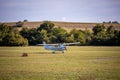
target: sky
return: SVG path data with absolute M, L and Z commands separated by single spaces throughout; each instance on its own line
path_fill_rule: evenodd
M 43 21 L 47 20 L 52 21 L 58 21 L 75 22 L 100 22 L 107 21 L 105 22 L 112 21 L 116 21 L 120 22 L 120 0 L 0 0 L 0 22 L 13 22 L 26 20 L 31 21 Z

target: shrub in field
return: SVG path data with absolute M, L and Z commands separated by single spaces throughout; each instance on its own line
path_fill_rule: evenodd
M 29 55 L 27 53 L 23 53 L 22 56 L 23 57 L 27 57 Z

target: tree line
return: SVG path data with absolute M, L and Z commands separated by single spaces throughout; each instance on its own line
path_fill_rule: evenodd
M 25 39 L 22 35 L 21 36 L 17 28 L 11 27 L 13 26 L 8 26 L 4 24 L 0 24 L 0 46 L 27 46 L 28 45 L 28 41 L 26 37 Z
M 31 45 L 42 44 L 43 41 L 46 41 L 48 43 L 55 43 L 74 42 L 78 42 L 82 43 L 79 45 L 89 45 L 106 46 L 120 46 L 120 32 L 119 30 L 115 30 L 112 25 L 108 27 L 106 27 L 103 25 L 97 24 L 97 25 L 93 27 L 92 31 L 88 30 L 89 29 L 83 30 L 78 30 L 74 29 L 69 32 L 68 32 L 64 29 L 60 27 L 55 27 L 55 26 L 52 22 L 46 21 L 43 23 L 37 28 L 27 29 L 29 28 L 23 28 L 20 30 L 19 30 L 15 27 L 8 26 L 3 24 L 0 24 L 0 46 L 26 46 Z

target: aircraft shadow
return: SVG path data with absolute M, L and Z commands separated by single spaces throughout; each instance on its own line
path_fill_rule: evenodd
M 51 52 L 34 52 L 34 54 L 51 54 Z
M 53 52 L 34 52 L 34 54 L 64 54 L 60 52 L 51 53 Z

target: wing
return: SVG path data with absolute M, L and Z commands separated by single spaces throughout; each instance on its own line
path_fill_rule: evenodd
M 44 44 L 36 44 L 36 46 L 44 46 Z
M 53 46 L 52 45 L 54 46 L 59 45 L 61 44 L 37 44 L 37 46 L 40 46 L 49 45 Z
M 60 45 L 62 44 L 46 44 L 44 41 L 43 44 L 37 44 L 37 46 L 41 46 L 48 45 L 55 46 Z M 76 42 L 72 43 L 64 43 L 61 45 L 69 45 L 80 44 L 80 42 Z
M 80 44 L 80 42 L 76 42 L 72 43 L 64 43 L 64 45 L 69 45 Z

